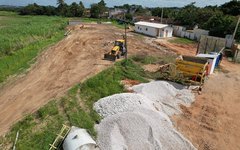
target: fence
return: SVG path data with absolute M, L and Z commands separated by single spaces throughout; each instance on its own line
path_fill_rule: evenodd
M 219 52 L 224 48 L 226 47 L 226 39 L 222 38 L 215 37 L 211 36 L 202 35 L 200 39 L 198 49 L 198 53 L 207 54 L 205 53 L 215 52 Z
M 192 30 L 186 30 L 186 28 L 181 26 L 173 26 L 173 35 L 178 37 L 187 38 L 192 40 L 196 40 L 199 41 L 202 34 L 203 35 L 207 35 L 210 33 L 208 32 L 210 31 L 206 30 L 195 28 Z

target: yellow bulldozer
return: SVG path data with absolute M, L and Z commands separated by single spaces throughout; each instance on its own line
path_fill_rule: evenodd
M 104 59 L 114 61 L 117 59 L 121 58 L 120 57 L 125 55 L 126 54 L 125 41 L 126 40 L 121 39 L 120 40 L 116 40 L 114 46 L 111 51 L 105 54 L 104 55 Z

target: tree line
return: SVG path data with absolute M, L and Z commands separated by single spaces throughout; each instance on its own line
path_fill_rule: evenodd
M 240 1 L 236 0 L 232 0 L 220 6 L 207 6 L 202 8 L 195 6 L 195 2 L 189 4 L 181 8 L 173 7 L 175 8 L 163 8 L 163 18 L 167 18 L 173 20 L 173 24 L 182 25 L 190 29 L 197 25 L 200 28 L 205 29 L 210 31 L 210 35 L 221 37 L 225 37 L 226 34 L 232 34 L 234 30 L 238 17 L 236 16 L 240 15 Z M 86 16 L 87 11 L 89 17 L 96 18 L 108 17 L 107 13 L 109 9 L 106 5 L 105 1 L 101 0 L 97 3 L 91 4 L 90 9 L 86 9 L 81 0 L 79 3 L 74 2 L 69 5 L 63 0 L 57 0 L 57 7 L 51 6 L 41 6 L 35 3 L 27 5 L 19 10 L 20 15 L 48 15 L 50 16 L 55 15 L 67 17 L 79 17 Z M 161 18 L 162 8 L 158 7 L 154 8 L 146 8 L 139 5 L 133 5 L 125 4 L 121 6 L 114 6 L 114 8 L 126 9 L 126 14 L 125 16 L 127 20 L 132 21 L 135 16 L 157 16 Z M 235 37 L 240 41 L 240 28 L 239 28 Z
M 84 13 L 85 9 L 84 5 L 82 1 L 79 2 L 79 4 L 75 2 L 71 3 L 73 4 L 68 5 L 63 1 L 65 0 L 57 0 L 57 7 L 51 6 L 41 6 L 35 3 L 27 5 L 27 6 L 21 9 L 20 8 L 19 14 L 22 15 L 43 15 L 54 16 L 59 15 L 57 16 L 72 17 L 82 17 Z
M 163 18 L 171 18 L 176 24 L 185 26 L 186 27 L 190 29 L 197 25 L 200 28 L 205 29 L 210 31 L 210 35 L 221 37 L 225 37 L 226 34 L 232 34 L 234 30 L 237 23 L 238 17 L 240 14 L 240 1 L 234 0 L 231 1 L 226 3 L 220 6 L 207 6 L 203 8 L 197 7 L 196 7 L 194 2 L 189 4 L 182 8 L 163 8 L 164 12 Z M 152 15 L 155 16 L 161 17 L 162 8 L 156 7 L 158 8 L 155 8 L 151 9 Z M 240 42 L 240 26 L 239 28 L 236 37 Z
M 41 6 L 35 3 L 27 5 L 27 6 L 19 10 L 19 14 L 22 15 L 42 15 L 55 16 L 74 17 L 80 17 L 84 16 L 86 9 L 82 1 L 81 1 L 78 3 L 74 2 L 69 5 L 63 0 L 57 0 L 57 7 L 51 6 Z M 91 17 L 95 18 L 99 18 L 103 16 L 104 12 L 108 11 L 107 10 L 106 3 L 103 1 L 105 0 L 101 0 L 99 3 L 95 3 L 91 5 L 90 12 Z

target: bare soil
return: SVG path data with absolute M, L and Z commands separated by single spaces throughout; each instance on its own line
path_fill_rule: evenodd
M 86 24 L 83 29 L 76 27 L 72 28 L 71 34 L 62 40 L 60 42 L 44 51 L 38 58 L 36 63 L 32 67 L 25 75 L 18 76 L 17 79 L 11 81 L 4 85 L 0 90 L 0 136 L 6 133 L 12 125 L 26 115 L 35 111 L 40 107 L 47 103 L 52 99 L 60 97 L 71 87 L 106 68 L 112 65 L 114 63 L 103 59 L 103 54 L 111 49 L 115 40 L 122 38 L 122 34 L 125 31 L 110 25 Z M 129 37 L 128 42 L 130 55 L 136 54 L 149 55 L 161 55 L 162 51 L 156 47 L 146 44 L 144 38 L 141 37 L 129 32 Z
M 196 96 L 196 100 L 190 108 L 182 107 L 183 113 L 182 115 L 176 116 L 173 119 L 178 130 L 184 134 L 198 149 L 203 150 L 235 150 L 240 149 L 240 121 L 239 117 L 240 113 L 240 91 L 239 93 L 240 85 L 240 65 L 229 63 L 225 59 L 221 66 L 223 70 L 215 72 L 206 82 L 203 88 L 202 94 Z
M 215 71 L 215 73 L 209 76 L 209 78 L 204 85 L 201 95 L 196 94 L 196 99 L 192 106 L 190 107 L 181 106 L 183 113 L 182 115 L 177 115 L 172 118 L 175 124 L 175 127 L 187 138 L 194 144 L 194 146 L 200 150 L 236 150 L 240 149 L 240 118 L 239 120 L 240 112 L 240 91 L 239 93 L 240 85 L 240 64 L 234 64 L 224 59 L 219 70 Z M 168 39 L 158 39 L 157 42 L 173 51 L 179 54 L 186 55 L 194 56 L 197 49 L 197 44 L 190 44 L 181 45 L 173 43 L 168 42 Z
M 194 56 L 196 55 L 197 48 L 197 44 L 182 44 L 172 43 L 168 41 L 175 38 L 173 37 L 174 38 L 159 39 L 155 40 L 155 43 L 159 45 L 160 46 L 165 47 L 179 55 L 183 55 Z

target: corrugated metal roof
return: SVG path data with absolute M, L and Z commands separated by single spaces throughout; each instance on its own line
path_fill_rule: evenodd
M 164 28 L 169 26 L 166 24 L 153 23 L 140 21 L 140 22 L 135 23 L 135 25 L 139 25 L 151 27 L 158 28 Z

